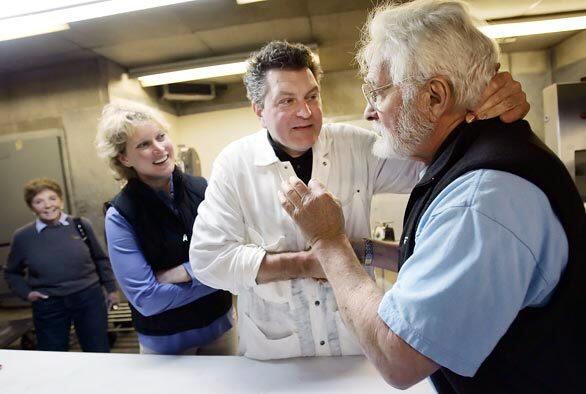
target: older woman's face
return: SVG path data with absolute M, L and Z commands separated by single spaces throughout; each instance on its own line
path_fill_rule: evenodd
M 175 162 L 174 147 L 166 131 L 159 124 L 152 122 L 145 122 L 136 126 L 134 134 L 130 137 L 126 143 L 125 152 L 119 155 L 119 159 L 122 164 L 128 167 L 134 168 L 139 178 L 147 184 L 169 178 L 174 170 Z
M 47 189 L 35 195 L 31 201 L 31 209 L 38 217 L 42 221 L 49 224 L 54 224 L 59 220 L 63 207 L 63 201 L 58 194 L 51 190 Z

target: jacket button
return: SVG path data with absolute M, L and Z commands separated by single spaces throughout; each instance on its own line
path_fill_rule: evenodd
M 321 340 L 320 343 L 321 346 L 325 345 L 325 341 Z
M 316 300 L 314 304 L 316 305 L 314 306 L 319 306 L 320 305 L 320 301 L 318 300 Z

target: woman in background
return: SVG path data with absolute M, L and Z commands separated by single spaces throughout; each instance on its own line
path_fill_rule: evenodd
M 38 219 L 17 230 L 14 234 L 5 271 L 5 278 L 13 292 L 21 298 L 32 302 L 33 318 L 37 339 L 37 349 L 49 351 L 68 351 L 70 328 L 73 322 L 81 348 L 86 352 L 109 352 L 107 329 L 107 308 L 101 286 L 105 286 L 109 306 L 119 301 L 115 284 L 108 259 L 96 238 L 90 222 L 86 218 L 81 218 L 82 229 L 78 230 L 73 218 L 63 212 L 63 194 L 60 185 L 55 181 L 45 178 L 30 180 L 24 187 L 24 199 Z M 28 276 L 24 277 L 27 269 Z
M 206 179 L 185 174 L 176 167 L 174 147 L 169 137 L 167 124 L 160 115 L 148 107 L 127 101 L 117 101 L 104 107 L 97 134 L 96 143 L 99 154 L 108 160 L 118 179 L 126 180 L 124 188 L 108 205 L 106 216 L 106 232 L 110 257 L 115 274 L 123 291 L 130 302 L 134 326 L 138 333 L 141 353 L 176 354 L 233 354 L 234 340 L 230 294 L 201 284 L 192 274 L 188 253 L 193 225 L 199 204 L 203 199 L 207 184 Z M 173 284 L 165 282 L 183 281 L 188 278 L 187 282 Z

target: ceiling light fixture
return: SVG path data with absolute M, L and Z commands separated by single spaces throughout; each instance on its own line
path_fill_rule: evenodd
M 565 16 L 551 17 L 547 19 L 521 20 L 504 23 L 492 23 L 478 27 L 486 35 L 494 39 L 500 38 L 524 36 L 549 33 L 579 30 L 586 29 L 586 15 L 567 15 Z
M 67 29 L 68 24 L 76 22 L 136 11 L 154 8 L 193 1 L 195 0 L 103 0 L 101 1 L 86 2 L 82 4 L 73 4 L 59 8 L 55 7 L 48 9 L 46 5 L 36 10 L 31 6 L 24 8 L 28 13 L 1 19 L 0 20 L 0 41 L 42 34 Z
M 69 30 L 69 24 L 61 24 L 59 25 L 51 24 L 49 25 L 22 25 L 11 27 L 10 29 L 6 29 L 5 26 L 0 26 L 0 41 L 14 40 L 15 39 L 38 35 L 47 34 L 60 31 Z
M 242 5 L 246 4 L 260 2 L 265 1 L 267 0 L 236 0 L 236 2 L 238 5 Z
M 245 60 L 237 62 L 198 67 L 189 69 L 165 72 L 137 77 L 143 87 L 155 86 L 175 83 L 187 81 L 203 80 L 217 77 L 235 75 L 241 75 L 245 73 L 247 64 Z
M 186 61 L 162 65 L 142 67 L 129 70 L 129 78 L 137 78 L 143 87 L 148 87 L 189 81 L 204 80 L 220 77 L 234 75 L 241 75 L 246 72 L 247 62 L 250 53 L 240 53 L 238 54 Z M 307 45 L 314 53 L 317 57 L 317 45 L 313 44 Z

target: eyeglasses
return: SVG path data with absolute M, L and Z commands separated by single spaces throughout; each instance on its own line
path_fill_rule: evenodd
M 400 84 L 391 83 L 375 88 L 373 88 L 369 83 L 364 83 L 361 88 L 364 96 L 369 105 L 376 111 L 380 110 L 378 106 L 382 98 L 381 92 L 386 89 L 393 87 L 398 87 Z

